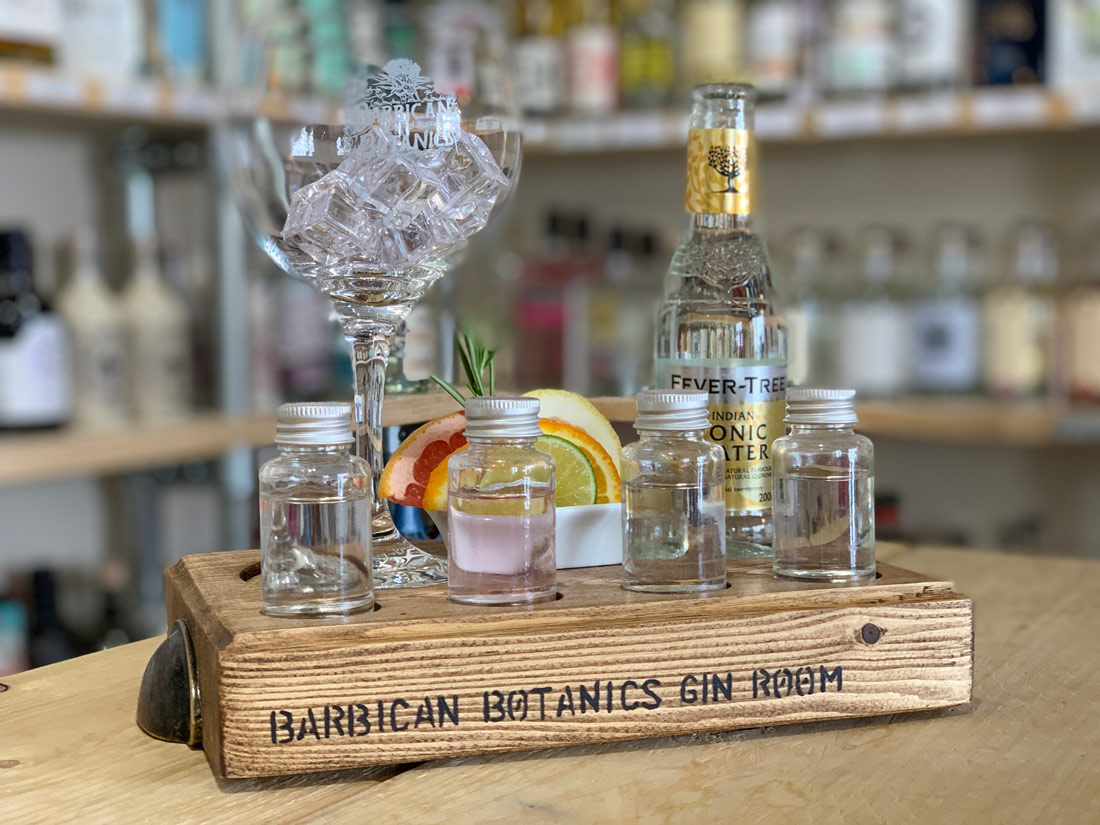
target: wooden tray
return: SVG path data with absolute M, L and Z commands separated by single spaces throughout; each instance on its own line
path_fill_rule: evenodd
M 202 746 L 216 775 L 232 778 L 277 775 L 469 755 L 922 710 L 965 704 L 971 699 L 973 660 L 972 603 L 945 583 L 881 563 L 876 581 L 856 588 L 776 581 L 767 562 L 730 562 L 728 590 L 705 598 L 640 594 L 620 590 L 620 567 L 559 571 L 557 601 L 530 608 L 461 606 L 447 601 L 445 586 L 379 591 L 377 611 L 344 620 L 273 619 L 261 615 L 257 551 L 188 556 L 167 572 L 168 621 L 182 620 L 147 669 L 138 720 L 149 733 Z M 150 720 L 165 712 L 171 689 L 158 686 L 156 672 L 175 667 L 177 692 L 193 716 L 177 736 Z M 162 652 L 175 638 L 175 666 Z M 190 660 L 191 673 L 180 671 L 182 656 Z

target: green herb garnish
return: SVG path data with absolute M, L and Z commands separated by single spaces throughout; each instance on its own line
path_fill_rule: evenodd
M 497 350 L 490 350 L 468 333 L 464 332 L 455 336 L 455 344 L 467 381 L 468 386 L 474 396 L 494 395 L 495 390 L 495 370 L 493 362 Z M 466 400 L 458 389 L 440 377 L 432 374 L 431 379 L 453 398 L 464 406 Z M 486 370 L 488 374 L 486 383 L 484 377 Z

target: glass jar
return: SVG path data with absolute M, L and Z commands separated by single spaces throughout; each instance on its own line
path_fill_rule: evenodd
M 857 419 L 853 406 L 854 390 L 789 389 L 786 416 L 789 434 L 776 440 L 773 449 L 773 506 L 775 537 L 774 573 L 780 577 L 815 581 L 856 582 L 875 577 L 873 446 L 870 440 L 853 432 Z
M 260 468 L 259 481 L 263 613 L 274 616 L 343 615 L 373 608 L 371 544 L 370 471 L 366 461 L 350 454 L 354 443 L 350 405 L 343 402 L 283 404 L 278 410 L 275 442 L 280 454 Z
M 646 390 L 636 396 L 638 416 L 634 425 L 640 440 L 623 448 L 621 473 L 623 486 L 623 545 L 624 589 L 648 592 L 698 592 L 726 588 L 725 455 L 722 448 L 706 440 L 709 395 L 705 392 Z
M 540 403 L 536 398 L 477 397 L 468 399 L 465 406 L 467 448 L 454 453 L 448 460 L 448 521 L 449 597 L 456 602 L 484 605 L 524 604 L 553 599 L 556 585 L 555 522 L 555 472 L 552 458 L 534 447 L 541 432 L 538 422 Z

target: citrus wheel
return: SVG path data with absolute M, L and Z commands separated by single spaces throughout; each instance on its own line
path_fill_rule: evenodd
M 597 485 L 596 472 L 591 462 L 581 449 L 565 439 L 555 435 L 543 435 L 536 442 L 536 448 L 548 454 L 553 459 L 555 467 L 555 503 L 557 507 L 594 504 L 597 496 Z

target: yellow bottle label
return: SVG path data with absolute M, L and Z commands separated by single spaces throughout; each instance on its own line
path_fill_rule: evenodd
M 750 215 L 751 193 L 749 167 L 749 131 L 741 129 L 715 128 L 696 128 L 689 131 L 687 158 L 687 182 L 685 206 L 687 211 L 693 213 L 719 213 L 743 215 Z
M 657 377 L 659 386 L 679 390 L 696 390 L 710 393 L 708 439 L 722 448 L 726 459 L 725 490 L 727 511 L 751 512 L 770 510 L 772 498 L 772 444 L 784 431 L 787 368 L 783 362 L 698 359 L 657 359 Z

